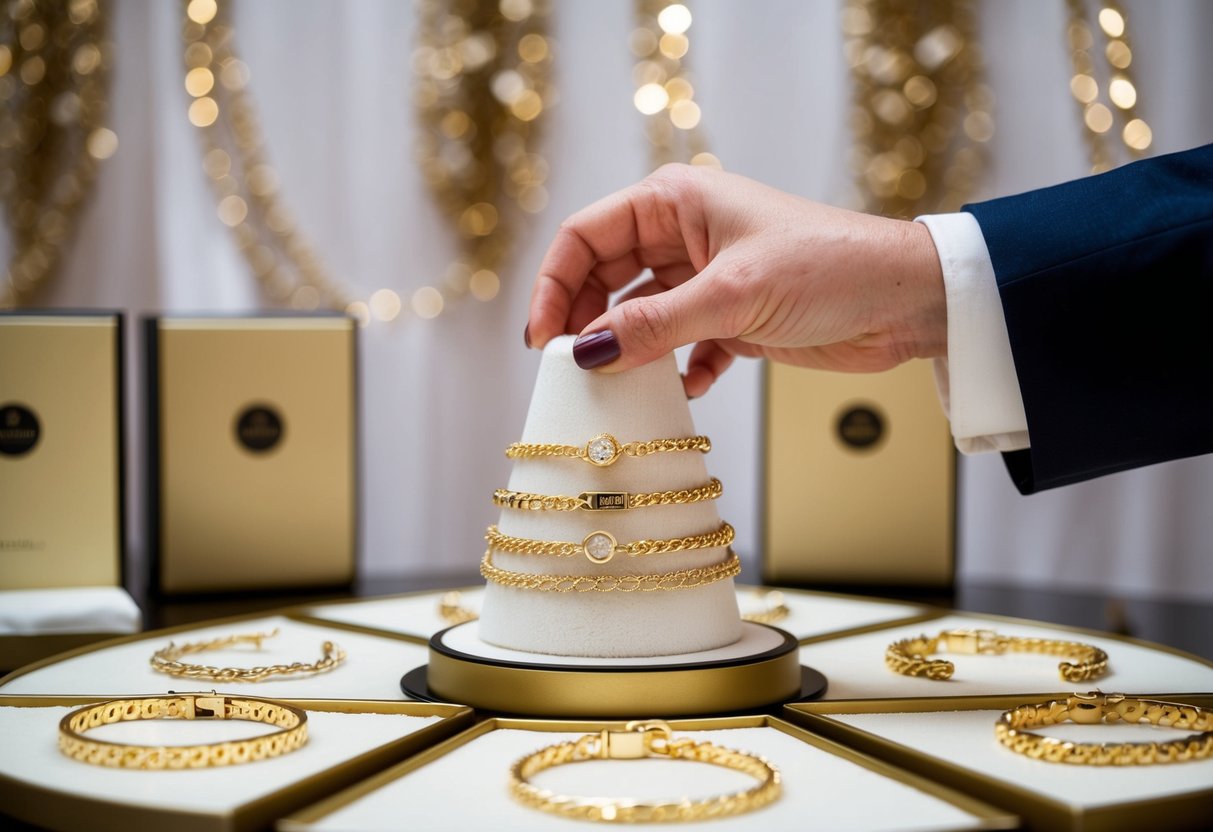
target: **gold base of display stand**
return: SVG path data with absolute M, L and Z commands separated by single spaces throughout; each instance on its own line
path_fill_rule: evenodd
M 439 632 L 430 639 L 429 664 L 406 674 L 401 683 L 405 693 L 420 699 L 454 702 L 499 713 L 560 718 L 628 718 L 640 716 L 671 717 L 728 713 L 817 697 L 826 689 L 826 677 L 800 664 L 797 639 L 780 629 L 747 621 L 743 626 L 773 630 L 781 636 L 778 646 L 753 654 L 719 660 L 678 663 L 655 658 L 652 664 L 566 664 L 514 661 L 473 654 L 450 646 L 448 636 L 459 628 L 475 625 L 472 621 Z

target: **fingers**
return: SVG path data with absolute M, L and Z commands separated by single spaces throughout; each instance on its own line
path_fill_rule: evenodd
M 583 328 L 589 313 L 601 314 L 606 305 L 604 296 L 626 285 L 647 266 L 657 270 L 689 261 L 678 218 L 679 203 L 670 190 L 651 178 L 607 197 L 575 214 L 563 223 L 544 258 L 532 292 L 528 328 L 528 343 L 540 349 L 552 338 L 567 331 L 576 332 Z M 581 298 L 592 278 L 597 280 L 597 286 L 589 286 L 589 298 Z
M 735 357 L 719 341 L 700 341 L 692 350 L 684 377 L 684 389 L 689 399 L 699 398 L 705 394 L 715 382 L 732 364 Z
M 585 328 L 573 347 L 574 360 L 584 369 L 601 369 L 608 372 L 618 372 L 650 362 L 685 344 L 735 336 L 730 330 L 741 317 L 728 303 L 727 292 L 715 276 L 720 267 L 715 262 L 693 279 L 656 294 L 648 293 L 657 286 L 656 281 L 636 287 L 636 295 L 610 309 Z

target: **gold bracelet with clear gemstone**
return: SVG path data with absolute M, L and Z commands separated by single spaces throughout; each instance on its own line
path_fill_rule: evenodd
M 588 560 L 596 564 L 606 564 L 617 554 L 635 557 L 725 546 L 732 544 L 735 534 L 733 527 L 725 522 L 714 532 L 662 540 L 640 540 L 621 545 L 611 533 L 602 530 L 591 532 L 580 542 L 546 541 L 515 537 L 502 534 L 496 526 L 489 526 L 486 536 L 490 549 L 517 554 L 569 557 L 584 554 Z
M 544 592 L 635 592 L 668 591 L 695 588 L 737 576 L 740 572 L 740 561 L 730 548 L 725 560 L 711 566 L 645 575 L 606 575 L 590 576 L 537 574 L 504 570 L 492 564 L 490 548 L 485 553 L 480 566 L 480 574 L 490 582 L 507 587 Z
M 642 823 L 695 821 L 737 815 L 758 809 L 776 800 L 781 794 L 781 774 L 765 758 L 689 738 L 674 738 L 668 724 L 659 720 L 638 720 L 627 723 L 623 731 L 606 729 L 575 740 L 548 746 L 519 759 L 511 768 L 509 789 L 512 796 L 525 806 L 566 818 L 603 822 Z M 649 757 L 696 761 L 739 771 L 756 779 L 759 783 L 745 790 L 702 799 L 647 803 L 629 799 L 594 798 L 559 795 L 529 783 L 531 777 L 555 766 L 595 759 L 623 760 Z
M 545 495 L 501 489 L 494 491 L 493 502 L 499 507 L 524 510 L 572 511 L 577 510 L 596 511 L 623 510 L 662 505 L 688 504 L 720 498 L 723 490 L 721 482 L 712 477 L 708 484 L 694 488 L 642 493 L 616 492 L 584 492 L 577 496 Z
M 68 757 L 86 763 L 109 767 L 143 769 L 180 769 L 235 765 L 280 756 L 300 748 L 307 742 L 307 713 L 299 708 L 261 698 L 221 696 L 213 692 L 209 694 L 180 694 L 117 699 L 83 707 L 66 715 L 59 723 L 59 749 Z M 208 719 L 252 721 L 278 726 L 281 730 L 247 739 L 224 741 L 211 744 L 176 746 L 148 746 L 123 744 L 85 738 L 82 733 L 105 724 L 148 719 Z
M 512 443 L 506 450 L 507 458 L 562 457 L 581 459 L 596 466 L 604 467 L 613 464 L 622 456 L 642 457 L 657 453 L 696 450 L 707 454 L 711 449 L 710 439 L 703 435 L 684 438 L 651 440 L 620 443 L 613 435 L 603 433 L 594 437 L 583 446 L 535 443 Z
M 996 737 L 1000 743 L 1015 752 L 1042 761 L 1087 765 L 1141 765 L 1181 762 L 1213 757 L 1213 710 L 1183 704 L 1094 691 L 1036 705 L 1022 705 L 1003 713 L 995 724 Z M 1095 743 L 1073 742 L 1033 733 L 1024 729 L 1047 726 L 1066 721 L 1082 724 L 1117 723 L 1131 724 L 1146 723 L 1174 729 L 1195 729 L 1198 733 L 1170 741 Z

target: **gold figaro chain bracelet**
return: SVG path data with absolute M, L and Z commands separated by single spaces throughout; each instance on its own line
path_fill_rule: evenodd
M 735 535 L 733 527 L 726 522 L 715 531 L 701 534 L 669 539 L 655 540 L 644 539 L 621 545 L 609 532 L 599 530 L 590 533 L 581 542 L 545 541 L 514 537 L 502 534 L 495 526 L 489 526 L 486 536 L 490 549 L 517 554 L 569 557 L 584 554 L 588 560 L 596 564 L 606 564 L 617 554 L 635 557 L 725 546 L 731 544 Z
M 1022 705 L 1003 713 L 995 723 L 997 741 L 1015 752 L 1042 761 L 1086 765 L 1147 765 L 1205 759 L 1213 755 L 1213 711 L 1194 706 L 1096 691 L 1036 705 Z M 1067 741 L 1030 732 L 1024 729 L 1053 725 L 1065 721 L 1081 724 L 1118 723 L 1133 724 L 1146 723 L 1174 729 L 1193 729 L 1199 732 L 1176 740 L 1156 742 L 1087 743 Z
M 278 636 L 278 628 L 268 633 L 242 634 L 222 637 L 207 641 L 177 645 L 172 643 L 153 654 L 150 663 L 154 670 L 178 677 L 226 682 L 257 682 L 274 675 L 318 674 L 330 671 L 340 665 L 348 656 L 344 650 L 330 641 L 322 642 L 322 658 L 312 663 L 299 662 L 246 668 L 222 667 L 185 663 L 178 660 L 185 655 L 220 649 L 239 644 L 252 644 L 260 650 L 263 640 Z
M 75 760 L 99 766 L 140 769 L 176 769 L 213 767 L 241 764 L 284 755 L 303 746 L 308 739 L 306 711 L 285 704 L 260 698 L 223 696 L 212 693 L 124 698 L 83 707 L 68 714 L 60 721 L 58 745 L 62 753 Z M 253 738 L 201 745 L 167 746 L 130 745 L 86 738 L 83 733 L 99 726 L 118 722 L 151 719 L 208 719 L 252 721 L 278 726 L 281 730 Z
M 658 720 L 628 722 L 623 731 L 605 729 L 576 740 L 547 746 L 518 760 L 511 768 L 509 787 L 512 797 L 528 807 L 571 819 L 618 823 L 646 823 L 695 821 L 738 815 L 761 808 L 777 799 L 781 792 L 781 773 L 763 757 L 688 738 L 673 738 L 669 725 Z M 632 800 L 560 795 L 529 783 L 530 777 L 555 766 L 597 759 L 626 760 L 652 757 L 694 761 L 739 771 L 756 779 L 758 784 L 748 789 L 698 800 L 686 798 L 676 801 L 645 803 Z
M 903 675 L 924 677 L 934 680 L 946 680 L 952 677 L 955 668 L 952 662 L 940 659 L 930 659 L 928 655 L 944 650 L 955 653 L 1000 655 L 1009 652 L 1026 652 L 1070 657 L 1074 662 L 1061 662 L 1058 666 L 1061 679 L 1072 682 L 1083 681 L 1099 677 L 1107 671 L 1108 657 L 1105 651 L 1092 645 L 1078 642 L 1002 635 L 990 630 L 945 630 L 931 639 L 925 635 L 899 640 L 886 648 L 885 661 L 890 670 Z
M 580 510 L 595 511 L 623 510 L 662 505 L 687 504 L 719 498 L 723 491 L 722 482 L 713 477 L 708 484 L 694 488 L 642 493 L 616 492 L 584 492 L 576 496 L 545 495 L 501 489 L 496 490 L 493 495 L 494 504 L 503 508 L 526 510 L 569 511 Z
M 713 566 L 646 575 L 610 575 L 590 576 L 537 574 L 504 570 L 491 563 L 491 549 L 485 552 L 479 572 L 488 581 L 507 587 L 545 592 L 642 592 L 690 589 L 734 577 L 740 573 L 740 561 L 730 548 L 727 559 Z
M 538 443 L 513 443 L 506 448 L 507 458 L 563 457 L 580 459 L 596 466 L 603 467 L 611 465 L 624 455 L 632 457 L 642 457 L 657 453 L 691 451 L 709 452 L 711 448 L 710 439 L 703 435 L 683 438 L 659 439 L 621 443 L 612 435 L 603 433 L 596 436 L 582 446 Z

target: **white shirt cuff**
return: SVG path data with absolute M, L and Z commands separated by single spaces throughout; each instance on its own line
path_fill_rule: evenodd
M 992 263 L 978 222 L 971 214 L 963 212 L 917 217 L 931 233 L 940 260 L 946 293 L 948 358 L 935 360 L 935 376 L 940 400 L 949 419 L 955 444 L 963 454 L 1019 450 L 1029 447 L 1027 422 Z

